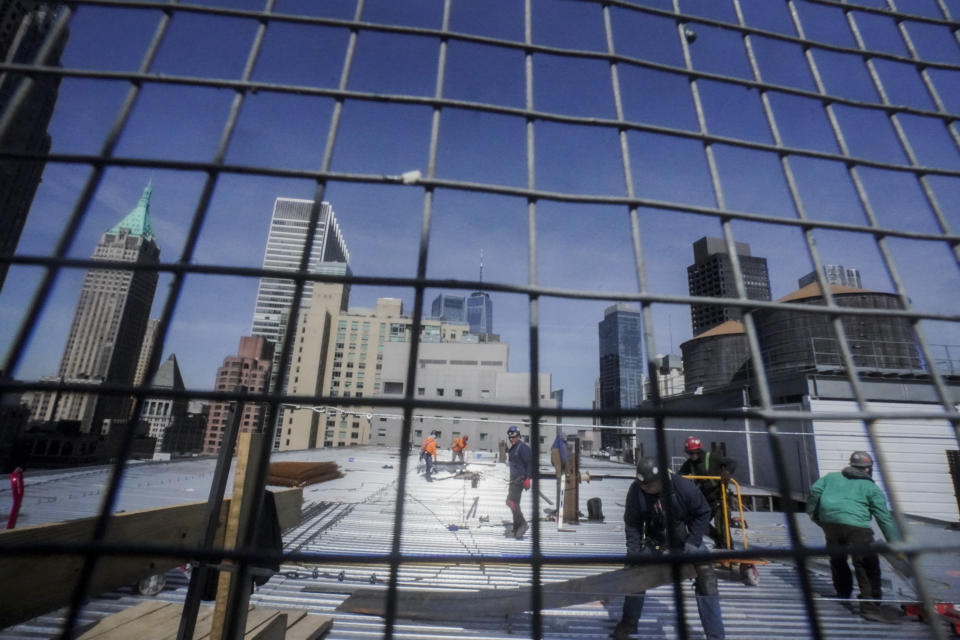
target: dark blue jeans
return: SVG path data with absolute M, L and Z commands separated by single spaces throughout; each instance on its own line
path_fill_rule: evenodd
M 431 479 L 432 469 L 433 463 L 433 459 L 432 455 L 428 453 L 424 453 L 425 465 L 425 475 L 427 479 Z
M 695 564 L 696 574 L 695 589 L 698 612 L 707 640 L 724 640 L 725 633 L 717 587 L 716 575 L 712 563 Z M 631 624 L 635 627 L 641 616 L 644 602 L 644 593 L 625 595 L 622 617 L 623 621 Z

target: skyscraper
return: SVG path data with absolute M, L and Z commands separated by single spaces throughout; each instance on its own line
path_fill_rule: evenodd
M 309 220 L 313 201 L 288 198 L 277 198 L 274 205 L 262 268 L 290 271 L 298 271 L 309 231 Z M 288 316 L 295 294 L 295 281 L 279 278 L 260 278 L 253 319 L 251 335 L 263 337 L 275 345 L 273 376 L 275 381 Z M 347 273 L 349 254 L 330 203 L 323 202 L 315 231 L 311 240 L 311 251 L 308 267 L 309 273 L 330 273 L 340 275 Z M 313 283 L 308 281 L 304 285 L 300 308 L 309 308 Z
M 479 335 L 493 333 L 492 322 L 492 302 L 489 295 L 485 292 L 481 291 L 475 291 L 466 299 L 467 313 L 467 321 L 470 326 L 470 332 Z
M 135 373 L 133 385 L 138 386 L 150 378 L 150 374 L 147 370 L 152 349 L 154 344 L 159 323 L 159 319 L 151 318 L 148 322 L 143 339 Z
M 737 297 L 733 265 L 724 241 L 719 238 L 703 237 L 693 244 L 694 264 L 687 267 L 689 295 L 733 298 Z M 769 301 L 771 297 L 766 258 L 752 256 L 749 244 L 737 242 L 735 246 L 742 273 L 747 299 Z M 729 320 L 738 320 L 743 316 L 740 307 L 693 304 L 691 308 L 692 331 L 694 336 Z
M 465 296 L 445 294 L 441 293 L 433 301 L 431 307 L 431 319 L 441 320 L 452 323 L 467 323 L 467 317 Z
M 600 398 L 600 409 L 604 410 L 637 407 L 643 399 L 643 386 L 642 327 L 640 311 L 630 305 L 619 303 L 605 308 L 604 318 L 598 325 L 599 334 Z M 602 443 L 603 447 L 618 446 L 616 434 L 610 430 L 603 430 Z M 602 418 L 602 424 L 615 425 L 622 423 L 616 418 Z
M 33 63 L 51 29 L 58 10 L 53 4 L 34 0 L 0 0 L 0 61 L 27 64 Z M 45 166 L 45 161 L 0 156 L 0 257 L 14 253 Z M 10 126 L 0 142 L 0 154 L 5 151 L 45 154 L 50 151 L 51 139 L 46 131 L 57 100 L 60 77 L 55 75 L 37 75 L 32 78 L 32 90 L 17 107 Z M 13 107 L 12 100 L 18 90 L 27 80 L 25 75 L 12 72 L 0 72 L 0 116 Z M 43 64 L 51 66 L 59 65 L 67 35 L 64 31 L 49 52 Z M 0 289 L 2 289 L 9 266 L 7 262 L 0 262 Z
M 862 288 L 861 277 L 859 271 L 853 268 L 846 268 L 842 265 L 823 265 L 824 276 L 827 284 L 846 286 L 858 288 Z M 798 281 L 798 288 L 802 288 L 816 281 L 816 272 L 813 271 L 801 277 Z
M 61 380 L 94 384 L 102 383 L 132 384 L 149 318 L 158 278 L 156 270 L 94 269 L 86 273 L 58 373 Z M 158 264 L 159 250 L 153 235 L 150 214 L 151 187 L 148 183 L 135 209 L 102 235 L 91 260 L 117 261 L 141 264 Z M 46 415 L 34 417 L 43 420 L 80 420 L 82 430 L 100 429 L 104 420 L 110 419 L 126 421 L 129 415 L 129 398 L 117 396 L 98 397 L 94 394 L 66 393 L 49 404 Z
M 459 323 L 468 324 L 470 332 L 477 335 L 492 334 L 492 302 L 488 293 L 481 291 L 474 291 L 469 297 L 446 294 L 440 294 L 432 301 L 430 318 L 449 323 Z

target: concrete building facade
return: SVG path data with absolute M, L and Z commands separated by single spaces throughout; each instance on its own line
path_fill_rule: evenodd
M 274 352 L 273 344 L 265 338 L 257 336 L 245 336 L 241 338 L 237 354 L 225 358 L 222 365 L 218 370 L 215 383 L 215 391 L 234 391 L 243 386 L 246 392 L 257 393 L 268 391 Z M 224 435 L 232 414 L 231 408 L 232 402 L 218 401 L 211 404 L 203 446 L 204 453 L 213 454 L 219 451 Z M 244 402 L 240 425 L 240 432 L 252 431 L 258 432 L 263 430 L 267 405 L 262 403 Z
M 439 432 L 438 447 L 448 449 L 456 436 L 469 435 L 469 447 L 475 451 L 496 451 L 510 424 L 517 424 L 528 441 L 531 433 L 530 417 L 518 408 L 530 405 L 530 373 L 508 372 L 509 346 L 503 343 L 457 342 L 423 342 L 419 349 L 413 398 L 422 400 L 476 404 L 519 405 L 515 414 L 436 408 L 414 410 L 411 437 L 415 446 L 431 432 Z M 382 376 L 384 387 L 381 397 L 404 398 L 410 350 L 410 341 L 385 343 Z M 402 411 L 385 409 L 372 411 L 371 443 L 392 446 L 399 446 L 402 424 Z M 558 402 L 550 374 L 539 374 L 537 405 L 546 408 L 556 408 Z M 556 417 L 544 418 L 540 431 L 540 444 L 548 446 L 557 435 Z
M 339 284 L 317 283 L 313 291 L 310 308 L 302 312 L 298 322 L 287 393 L 296 396 L 325 396 L 331 399 L 328 405 L 306 405 L 286 404 L 275 445 L 279 450 L 353 446 L 375 442 L 399 442 L 399 432 L 390 424 L 380 424 L 384 414 L 397 415 L 398 411 L 385 412 L 355 399 L 373 397 L 402 397 L 412 330 L 412 318 L 404 315 L 401 299 L 379 298 L 374 309 L 348 308 L 348 292 Z M 520 384 L 523 390 L 529 390 L 529 379 L 522 383 L 507 372 L 506 346 L 492 340 L 492 336 L 475 336 L 465 324 L 424 318 L 420 330 L 421 364 L 433 371 L 439 360 L 444 360 L 444 375 L 461 375 L 457 360 L 470 361 L 468 357 L 431 358 L 423 355 L 433 349 L 463 348 L 490 352 L 490 357 L 472 358 L 483 371 L 499 371 L 499 382 L 486 380 L 483 389 L 477 381 L 475 397 L 512 398 L 511 383 Z M 441 388 L 450 400 L 463 402 L 466 386 L 447 388 L 432 381 L 433 392 Z M 550 401 L 549 377 L 543 378 L 545 403 Z M 348 404 L 334 404 L 338 398 L 351 399 Z M 520 404 L 528 404 L 525 395 Z M 386 370 L 393 372 L 388 380 Z

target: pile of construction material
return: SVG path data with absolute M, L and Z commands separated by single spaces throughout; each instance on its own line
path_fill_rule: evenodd
M 269 467 L 267 485 L 294 487 L 301 487 L 344 477 L 336 462 L 272 462 Z

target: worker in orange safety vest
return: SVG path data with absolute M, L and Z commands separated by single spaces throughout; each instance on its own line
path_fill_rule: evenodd
M 425 477 L 428 482 L 432 482 L 432 471 L 433 463 L 436 459 L 437 454 L 436 439 L 436 432 L 433 432 L 424 439 L 421 448 L 421 458 L 425 463 Z
M 465 457 L 464 452 L 467 447 L 469 438 L 467 434 L 454 439 L 452 447 L 453 455 L 452 461 L 456 462 L 458 456 L 461 464 L 465 462 Z

